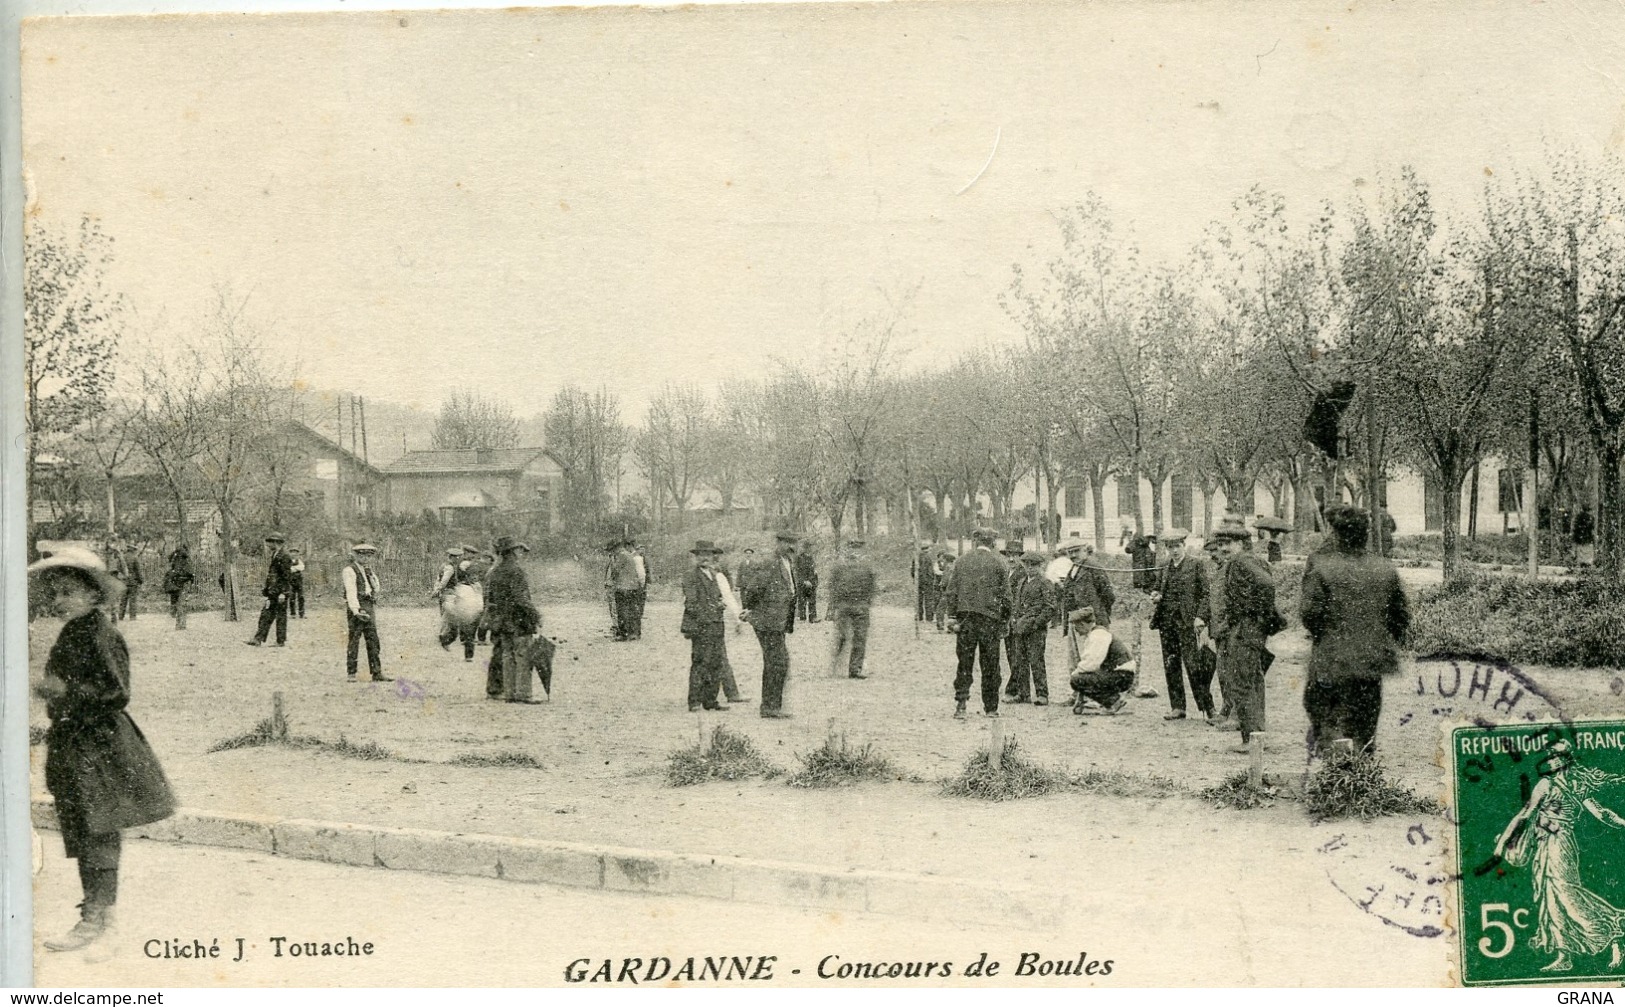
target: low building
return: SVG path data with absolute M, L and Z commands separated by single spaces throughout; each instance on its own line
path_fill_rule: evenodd
M 434 513 L 447 528 L 486 533 L 500 526 L 545 535 L 557 529 L 557 510 L 563 491 L 563 468 L 556 456 L 543 447 L 483 450 L 437 450 L 411 451 L 385 466 L 383 474 L 387 489 L 387 509 L 398 514 Z

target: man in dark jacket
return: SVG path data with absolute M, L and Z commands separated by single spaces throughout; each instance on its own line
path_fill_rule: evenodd
M 643 585 L 629 542 L 625 540 L 617 540 L 609 543 L 610 555 L 606 571 L 605 587 L 611 594 L 615 616 L 614 637 L 615 641 L 628 641 L 636 638 L 637 634 L 634 629 L 637 612 L 637 596 Z
M 1095 624 L 1109 628 L 1115 597 L 1115 593 L 1106 572 L 1091 560 L 1093 549 L 1080 540 L 1069 540 L 1062 550 L 1068 557 L 1072 564 L 1059 590 L 1065 610 L 1063 614 L 1063 627 L 1069 632 L 1069 614 L 1079 608 L 1089 608 L 1094 612 Z
M 793 629 L 797 599 L 797 584 L 793 568 L 797 539 L 793 534 L 782 532 L 776 536 L 777 548 L 774 554 L 761 557 L 741 568 L 740 602 L 744 610 L 742 616 L 755 630 L 763 656 L 762 690 L 760 716 L 770 719 L 786 719 L 791 716 L 782 710 L 784 689 L 789 673 L 789 654 L 784 636 Z
M 718 558 L 723 551 L 708 540 L 697 540 L 690 551 L 695 563 L 681 580 L 684 602 L 681 632 L 691 643 L 691 659 L 688 689 L 688 710 L 694 712 L 703 709 L 723 711 L 730 708 L 718 702 L 717 694 L 722 683 L 725 654 L 725 607 L 721 590 L 716 580 Z
M 847 677 L 862 680 L 867 677 L 863 670 L 870 624 L 870 612 L 876 588 L 876 573 L 863 555 L 864 540 L 851 538 L 847 543 L 841 559 L 831 570 L 828 602 L 830 618 L 837 624 L 832 659 L 832 670 L 837 670 L 842 649 L 849 650 Z
M 1252 533 L 1240 522 L 1224 521 L 1212 532 L 1225 559 L 1223 594 L 1223 623 L 1216 628 L 1220 661 L 1236 694 L 1233 705 L 1243 745 L 1232 750 L 1246 754 L 1253 731 L 1267 731 L 1265 716 L 1265 673 L 1274 656 L 1266 648 L 1267 638 L 1284 627 L 1275 606 L 1275 587 L 1272 573 L 1264 562 L 1243 548 Z
M 1048 706 L 1049 698 L 1046 658 L 1047 631 L 1058 610 L 1056 589 L 1042 573 L 1046 558 L 1039 552 L 1025 552 L 1021 558 L 1023 575 L 1012 579 L 1011 658 L 1011 678 L 1005 689 L 1005 699 L 1020 703 L 1032 702 L 1038 706 Z
M 1323 756 L 1337 739 L 1350 738 L 1357 750 L 1371 749 L 1382 705 L 1382 677 L 1398 673 L 1398 647 L 1409 627 L 1409 604 L 1394 564 L 1367 551 L 1370 515 L 1364 510 L 1339 505 L 1325 514 L 1337 543 L 1337 552 L 1322 555 L 1304 578 L 1301 607 L 1302 622 L 1312 641 L 1304 693 L 1304 706 L 1309 715 L 1315 750 Z
M 504 535 L 493 544 L 499 560 L 486 577 L 485 604 L 493 645 L 488 671 L 486 689 L 488 698 L 517 703 L 532 703 L 528 660 L 530 639 L 540 630 L 541 616 L 532 600 L 527 575 L 520 564 L 529 546 Z
M 269 554 L 267 572 L 262 591 L 264 601 L 254 637 L 244 643 L 253 646 L 261 646 L 266 642 L 273 622 L 276 629 L 276 646 L 286 646 L 288 619 L 287 598 L 291 590 L 292 562 L 285 549 L 285 535 L 272 531 L 264 540 Z
M 940 589 L 941 567 L 940 560 L 930 545 L 921 545 L 913 561 L 911 572 L 917 588 L 916 622 L 932 623 L 935 619 L 937 603 L 937 595 Z
M 956 561 L 942 601 L 955 616 L 949 628 L 957 633 L 957 663 L 954 687 L 957 719 L 965 719 L 975 664 L 980 661 L 982 702 L 986 716 L 998 716 L 1001 677 L 999 647 L 1008 619 L 1011 605 L 1005 564 L 993 550 L 995 536 L 991 530 L 979 529 L 973 532 L 973 550 Z
M 1187 530 L 1171 529 L 1164 533 L 1162 541 L 1167 559 L 1159 574 L 1157 587 L 1152 596 L 1154 604 L 1149 626 L 1159 632 L 1170 710 L 1163 719 L 1173 720 L 1186 719 L 1187 713 L 1184 679 L 1189 676 L 1192 696 L 1205 719 L 1213 716 L 1213 700 L 1211 692 L 1212 667 L 1200 660 L 1198 652 L 1198 633 L 1206 625 L 1208 584 L 1200 562 L 1187 556 Z

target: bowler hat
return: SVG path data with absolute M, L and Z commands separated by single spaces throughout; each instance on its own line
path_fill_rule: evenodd
M 1025 551 L 1024 547 L 1020 544 L 1009 540 L 1000 550 L 1001 554 L 1013 557 L 1018 557 L 1023 555 Z
M 1226 516 L 1211 532 L 1211 537 L 1217 540 L 1246 540 L 1251 538 L 1251 532 L 1239 517 Z
M 500 536 L 493 544 L 493 551 L 499 554 L 505 554 L 520 549 L 529 551 L 529 546 L 525 543 L 517 540 L 510 536 Z
M 283 543 L 287 540 L 281 532 L 272 532 L 265 534 L 264 541 L 276 543 Z
M 104 561 L 92 551 L 78 547 L 69 546 L 57 549 L 26 568 L 28 574 L 44 573 L 55 570 L 71 573 L 81 578 L 96 589 L 105 603 L 115 603 L 125 590 L 123 583 L 109 572 Z
M 710 540 L 699 539 L 695 541 L 694 546 L 689 551 L 694 554 L 719 554 L 725 551 Z

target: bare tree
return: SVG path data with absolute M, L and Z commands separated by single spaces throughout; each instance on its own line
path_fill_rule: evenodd
M 683 529 L 687 511 L 704 469 L 704 455 L 711 426 L 709 402 L 698 386 L 667 384 L 651 402 L 642 428 L 633 440 L 633 451 L 650 483 L 655 511 L 659 515 L 664 500 L 669 500 L 675 510 L 677 530 Z
M 573 385 L 567 385 L 555 395 L 545 416 L 546 443 L 562 465 L 565 484 L 564 514 L 568 529 L 579 534 L 600 535 L 608 503 L 608 490 L 613 476 L 618 474 L 620 461 L 630 446 L 630 431 L 621 423 L 619 400 L 604 388 L 590 394 Z
M 39 450 L 45 437 L 68 433 L 104 402 L 112 382 L 119 321 L 128 309 L 123 295 L 110 289 L 105 275 L 114 242 L 88 215 L 80 220 L 77 232 L 61 233 L 31 217 L 25 238 L 24 271 L 24 385 L 27 429 L 26 478 L 31 491 L 35 484 Z
M 521 426 L 512 409 L 507 403 L 483 395 L 470 389 L 452 391 L 442 402 L 432 436 L 432 445 L 439 450 L 490 450 L 510 448 L 518 444 Z

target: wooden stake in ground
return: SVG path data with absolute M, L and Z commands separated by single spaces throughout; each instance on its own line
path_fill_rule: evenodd
M 288 733 L 288 727 L 285 715 L 283 695 L 280 691 L 274 691 L 272 697 L 271 732 L 273 739 L 280 741 L 286 740 Z
M 1004 745 L 1004 739 L 1003 718 L 995 717 L 990 721 L 989 742 L 989 764 L 995 771 L 1002 771 L 1002 756 Z
M 1251 732 L 1249 746 L 1249 784 L 1255 788 L 1262 786 L 1265 742 L 1267 736 L 1262 732 Z

